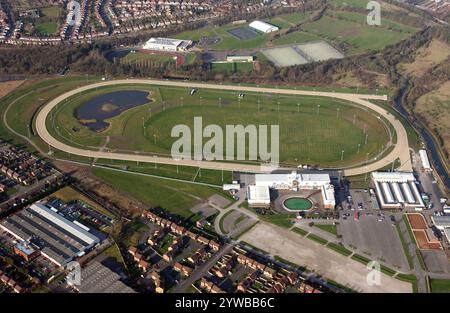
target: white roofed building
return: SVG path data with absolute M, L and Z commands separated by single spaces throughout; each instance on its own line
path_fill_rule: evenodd
M 325 208 L 334 208 L 336 204 L 335 201 L 335 196 L 334 187 L 331 183 L 331 180 L 329 174 L 306 173 L 301 174 L 294 171 L 293 172 L 284 174 L 255 174 L 255 187 L 263 187 L 268 189 L 283 190 L 290 190 L 294 191 L 303 190 L 320 190 Z
M 168 38 L 161 38 L 157 37 L 159 38 L 151 38 L 144 44 L 143 49 L 148 50 L 164 51 L 177 52 L 183 52 L 188 50 L 188 49 L 193 43 L 192 41 L 188 41 L 184 40 Z
M 279 27 L 273 25 L 262 21 L 257 20 L 252 22 L 249 25 L 249 27 L 263 33 L 269 33 L 274 32 L 279 30 Z
M 373 182 L 375 186 L 375 189 L 380 206 L 383 209 L 397 209 L 406 208 L 420 210 L 425 207 L 424 203 L 416 183 L 416 180 L 413 174 L 408 172 L 374 172 L 372 175 Z
M 431 164 L 430 164 L 428 156 L 426 150 L 423 150 L 423 149 L 419 151 L 419 154 L 421 159 L 422 165 L 424 170 L 429 172 L 432 171 Z
M 270 207 L 271 200 L 269 187 L 265 186 L 258 186 L 250 185 L 247 189 L 247 200 L 250 207 Z
M 71 221 L 59 214 L 57 210 L 42 203 L 36 203 L 27 208 L 9 216 L 0 222 L 0 228 L 9 233 L 19 240 L 29 243 L 40 249 L 42 255 L 57 265 L 61 267 L 77 257 L 83 256 L 86 252 L 100 242 L 100 239 L 88 231 L 90 229 L 80 223 Z

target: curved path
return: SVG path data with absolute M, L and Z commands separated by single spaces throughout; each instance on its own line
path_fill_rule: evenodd
M 138 162 L 200 167 L 206 169 L 248 172 L 269 172 L 273 170 L 264 166 L 210 161 L 176 160 L 171 158 L 134 154 L 119 153 L 81 149 L 66 144 L 53 137 L 46 128 L 46 120 L 52 109 L 66 99 L 79 93 L 100 87 L 124 84 L 142 84 L 177 87 L 234 91 L 276 94 L 326 97 L 340 99 L 352 102 L 369 109 L 386 118 L 394 127 L 397 137 L 397 142 L 391 152 L 381 159 L 367 165 L 343 170 L 345 176 L 359 175 L 374 171 L 389 165 L 399 158 L 401 163 L 400 169 L 406 171 L 412 171 L 407 134 L 401 122 L 393 115 L 381 107 L 370 102 L 367 100 L 387 100 L 387 96 L 313 91 L 286 89 L 239 86 L 202 83 L 158 80 L 130 79 L 128 80 L 118 80 L 102 82 L 84 86 L 61 95 L 51 101 L 41 109 L 36 118 L 36 132 L 44 142 L 58 150 L 83 157 L 122 160 Z

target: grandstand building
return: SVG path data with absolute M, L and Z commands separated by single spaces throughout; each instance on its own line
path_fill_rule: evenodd
M 295 171 L 287 174 L 255 174 L 255 187 L 260 189 L 253 188 L 255 195 L 257 190 L 262 190 L 264 187 L 267 191 L 264 193 L 268 194 L 269 189 L 282 190 L 290 190 L 294 191 L 305 190 L 320 190 L 325 208 L 334 208 L 336 204 L 335 199 L 334 187 L 331 183 L 331 180 L 329 174 L 300 174 Z
M 416 184 L 416 179 L 412 173 L 398 172 L 372 172 L 372 177 L 377 197 L 381 208 L 384 209 L 399 209 L 403 208 L 410 209 L 423 209 L 425 206 L 420 193 Z
M 184 52 L 188 50 L 192 46 L 193 42 L 184 40 L 168 38 L 151 38 L 144 44 L 143 49 L 148 50 L 159 51 L 180 52 Z
M 273 25 L 262 21 L 256 20 L 249 24 L 249 27 L 260 32 L 265 33 L 269 33 L 274 32 L 279 30 L 279 27 Z
M 27 208 L 22 210 L 15 214 L 8 217 L 0 222 L 0 228 L 14 236 L 16 238 L 30 246 L 40 250 L 41 254 L 52 262 L 59 266 L 63 266 L 77 257 L 83 256 L 88 251 L 100 242 L 100 239 L 89 232 L 89 228 L 78 222 L 73 222 L 60 215 L 57 210 L 42 203 L 36 203 Z

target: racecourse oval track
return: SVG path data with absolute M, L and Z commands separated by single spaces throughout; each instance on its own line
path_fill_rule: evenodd
M 177 160 L 166 157 L 98 151 L 82 149 L 71 146 L 59 141 L 51 135 L 47 129 L 46 123 L 47 117 L 53 108 L 66 99 L 82 92 L 101 87 L 128 84 L 143 84 L 176 87 L 207 89 L 261 93 L 324 97 L 340 99 L 349 101 L 371 110 L 382 116 L 393 126 L 397 136 L 397 142 L 389 153 L 381 159 L 366 165 L 342 170 L 345 176 L 359 175 L 374 171 L 387 166 L 396 160 L 400 160 L 400 170 L 407 171 L 412 171 L 407 133 L 401 122 L 393 115 L 381 107 L 370 102 L 369 100 L 388 100 L 386 95 L 370 95 L 330 92 L 313 91 L 286 89 L 256 87 L 225 85 L 221 85 L 206 83 L 185 82 L 162 80 L 140 79 L 129 79 L 127 80 L 117 80 L 101 82 L 81 87 L 60 95 L 42 107 L 36 118 L 36 131 L 40 138 L 48 145 L 58 150 L 74 155 L 91 158 L 97 158 L 149 163 L 199 167 L 207 169 L 248 172 L 269 172 L 274 169 L 264 166 L 244 164 L 207 161 L 185 160 Z

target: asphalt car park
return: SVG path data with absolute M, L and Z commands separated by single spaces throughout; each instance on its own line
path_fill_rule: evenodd
M 392 222 L 387 214 L 383 216 L 382 213 L 364 212 L 360 212 L 358 219 L 353 218 L 353 215 L 348 213 L 347 219 L 341 218 L 338 225 L 338 233 L 342 235 L 342 240 L 345 245 L 368 255 L 373 260 L 385 262 L 398 269 L 408 270 L 408 264 L 394 223 Z

